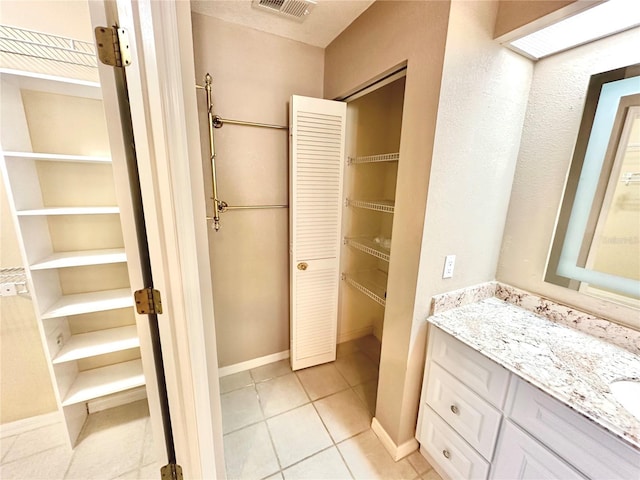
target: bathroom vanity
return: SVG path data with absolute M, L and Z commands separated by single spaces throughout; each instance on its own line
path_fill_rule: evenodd
M 546 306 L 542 310 L 551 315 L 554 321 L 497 298 L 490 297 L 432 315 L 429 319 L 429 342 L 416 436 L 421 446 L 420 451 L 444 478 L 460 479 L 493 478 L 497 479 L 542 478 L 581 479 L 640 479 L 640 420 L 623 408 L 613 395 L 609 385 L 618 380 L 640 380 L 640 357 L 633 349 L 639 347 L 637 332 L 629 331 L 630 335 L 610 326 L 627 349 L 579 331 L 558 321 L 559 314 Z M 601 334 L 606 334 L 607 322 L 596 324 Z

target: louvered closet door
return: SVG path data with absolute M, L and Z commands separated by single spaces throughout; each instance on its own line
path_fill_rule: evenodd
M 290 105 L 290 270 L 291 292 L 291 366 L 295 370 L 335 360 L 336 356 L 336 346 L 342 201 L 346 108 L 346 103 L 297 96 L 293 96 Z

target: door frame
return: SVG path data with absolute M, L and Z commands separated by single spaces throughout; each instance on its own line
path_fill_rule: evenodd
M 158 317 L 169 405 L 177 462 L 182 466 L 185 478 L 225 478 L 225 472 L 217 356 L 203 174 L 197 110 L 190 7 L 188 2 L 141 0 L 104 0 L 90 3 L 92 19 L 104 18 L 104 25 L 117 25 L 128 30 L 133 64 L 126 67 L 127 86 L 151 265 L 155 288 L 161 292 L 164 313 Z M 151 388 L 149 399 L 155 442 L 160 444 L 162 428 L 157 389 Z M 108 123 L 120 120 L 114 91 L 105 88 L 105 109 Z M 129 180 L 122 171 L 114 173 L 117 183 Z M 124 230 L 135 231 L 135 225 L 129 224 Z M 131 285 L 135 291 L 146 286 Z

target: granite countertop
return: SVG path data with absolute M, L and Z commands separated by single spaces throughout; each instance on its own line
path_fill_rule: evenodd
M 610 382 L 626 379 L 640 380 L 640 356 L 630 351 L 497 298 L 488 298 L 438 313 L 428 318 L 429 322 L 463 342 L 604 428 L 640 451 L 640 421 L 623 408 L 614 398 L 609 388 Z

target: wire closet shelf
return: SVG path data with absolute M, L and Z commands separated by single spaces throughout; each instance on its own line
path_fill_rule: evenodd
M 96 52 L 93 43 L 78 40 L 61 36 L 38 32 L 7 25 L 0 25 L 0 52 L 34 58 L 93 68 L 97 68 Z

